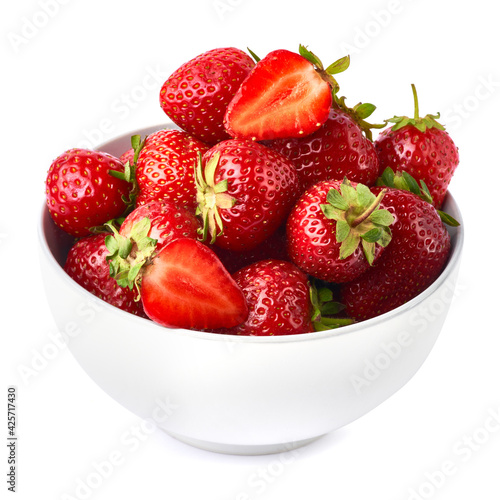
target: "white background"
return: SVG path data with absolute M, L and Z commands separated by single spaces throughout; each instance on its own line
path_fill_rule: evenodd
M 24 0 L 5 4 L 1 21 L 1 220 L 0 224 L 1 280 L 2 395 L 10 384 L 18 386 L 18 499 L 44 499 L 84 498 L 85 489 L 77 487 L 95 475 L 96 465 L 119 453 L 122 459 L 86 496 L 93 499 L 161 498 L 219 500 L 343 499 L 398 500 L 425 498 L 452 500 L 500 498 L 500 423 L 492 426 L 492 414 L 500 419 L 498 298 L 498 253 L 495 249 L 498 196 L 492 191 L 499 181 L 498 122 L 500 83 L 498 17 L 490 0 L 477 0 L 471 3 L 431 0 L 286 1 L 252 0 L 114 1 L 92 0 Z M 432 353 L 417 375 L 399 392 L 368 415 L 290 456 L 237 457 L 213 454 L 181 444 L 160 431 L 141 433 L 142 439 L 123 444 L 141 426 L 141 420 L 117 404 L 87 377 L 66 348 L 60 348 L 49 361 L 38 358 L 56 330 L 47 305 L 38 266 L 36 227 L 44 196 L 44 178 L 51 161 L 65 150 L 90 140 L 93 145 L 134 129 L 166 121 L 157 100 L 161 84 L 181 63 L 207 50 L 223 46 L 249 47 L 261 56 L 276 48 L 295 50 L 303 42 L 328 64 L 349 52 L 352 68 L 337 78 L 349 105 L 362 101 L 376 103 L 375 121 L 414 111 L 410 83 L 416 83 L 422 113 L 442 112 L 442 121 L 458 145 L 462 159 L 450 188 L 462 209 L 466 231 L 466 243 L 457 290 L 448 319 Z M 6 492 L 7 449 L 2 446 L 0 491 Z M 34 369 L 30 377 L 20 375 L 22 367 Z M 6 427 L 6 411 L 1 411 L 0 426 Z

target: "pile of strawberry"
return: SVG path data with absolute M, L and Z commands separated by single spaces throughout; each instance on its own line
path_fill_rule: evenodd
M 96 296 L 126 311 L 166 326 L 242 335 L 287 335 L 328 329 L 372 318 L 402 305 L 426 289 L 441 273 L 450 252 L 450 236 L 444 224 L 457 223 L 439 210 L 459 160 L 456 146 L 435 115 L 419 116 L 416 92 L 412 84 L 415 106 L 415 117 L 395 117 L 378 126 L 366 122 L 376 106 L 361 103 L 349 109 L 334 76 L 346 70 L 350 63 L 348 55 L 325 68 L 317 56 L 301 45 L 298 53 L 275 49 L 262 59 L 235 48 L 213 49 L 185 63 L 168 78 L 160 92 L 161 107 L 178 128 L 161 129 L 146 137 L 132 136 L 132 147 L 119 158 L 100 151 L 72 149 L 59 156 L 50 167 L 46 182 L 47 207 L 55 223 L 76 239 L 64 267 L 69 276 Z M 385 128 L 374 142 L 370 130 L 374 128 Z

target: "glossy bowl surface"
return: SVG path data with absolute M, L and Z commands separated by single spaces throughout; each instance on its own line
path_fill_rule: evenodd
M 242 337 L 166 328 L 124 312 L 96 298 L 70 279 L 62 267 L 73 239 L 54 225 L 44 204 L 41 210 L 39 233 L 41 266 L 49 304 L 59 330 L 73 355 L 90 377 L 115 400 L 139 416 L 152 421 L 173 437 L 200 448 L 217 452 L 239 454 L 260 454 L 286 451 L 301 446 L 353 421 L 379 405 L 409 381 L 425 361 L 441 330 L 453 298 L 463 245 L 463 227 L 451 228 L 452 248 L 448 264 L 440 276 L 428 289 L 406 304 L 377 318 L 335 330 L 288 336 L 264 337 Z M 130 147 L 130 133 L 102 145 L 98 149 L 118 156 Z M 454 198 L 449 193 L 443 208 L 461 222 L 460 213 Z M 161 129 L 160 125 L 137 131 L 142 135 Z

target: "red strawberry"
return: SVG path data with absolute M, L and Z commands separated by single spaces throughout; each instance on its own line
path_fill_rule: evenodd
M 130 193 L 131 185 L 126 181 L 112 176 L 111 171 L 124 172 L 124 166 L 118 159 L 106 153 L 82 149 L 73 149 L 64 153 L 54 160 L 48 172 L 46 180 L 46 200 L 50 215 L 58 226 L 71 235 L 79 237 L 91 234 L 91 228 L 102 225 L 109 220 L 116 218 L 123 214 L 127 207 L 126 199 Z
M 432 197 L 435 207 L 440 208 L 452 177 L 459 162 L 458 150 L 453 141 L 442 125 L 436 121 L 439 115 L 426 115 L 423 119 L 419 117 L 418 101 L 415 86 L 412 84 L 415 106 L 415 113 L 414 118 L 404 117 L 395 117 L 386 121 L 396 124 L 391 128 L 384 130 L 376 140 L 375 145 L 380 162 L 381 171 L 390 166 L 395 172 L 406 171 L 418 181 L 424 181 Z
M 249 251 L 265 240 L 278 229 L 296 200 L 298 193 L 298 180 L 295 168 L 291 162 L 282 155 L 254 141 L 242 140 L 228 140 L 220 143 L 209 150 L 203 157 L 204 173 L 201 163 L 197 171 L 198 197 L 198 213 L 201 214 L 204 225 L 204 238 L 211 234 L 211 242 L 223 248 L 239 251 Z
M 341 179 L 345 177 L 354 182 L 359 182 L 368 186 L 374 185 L 379 175 L 379 161 L 373 144 L 363 133 L 363 129 L 349 113 L 335 106 L 331 108 L 326 122 L 315 132 L 305 137 L 282 139 L 267 141 L 266 145 L 288 157 L 295 165 L 298 173 L 302 191 L 321 181 L 331 179 Z
M 145 317 L 142 305 L 137 296 L 136 290 L 125 289 L 118 285 L 114 278 L 110 277 L 110 270 L 106 257 L 108 253 L 105 243 L 106 234 L 99 234 L 85 237 L 76 242 L 70 250 L 65 263 L 64 269 L 70 277 L 89 292 L 103 300 L 123 310 L 139 316 Z
M 257 64 L 243 83 L 229 105 L 224 120 L 225 127 L 232 137 L 243 139 L 262 140 L 268 139 L 298 137 L 310 134 L 318 129 L 327 120 L 332 101 L 332 92 L 337 92 L 338 86 L 332 75 L 345 70 L 349 63 L 349 58 L 343 58 L 324 70 L 320 60 L 304 47 L 300 45 L 299 54 L 286 50 L 276 50 L 271 52 Z
M 162 247 L 175 239 L 184 238 L 197 238 L 200 225 L 199 221 L 192 212 L 184 208 L 175 206 L 172 202 L 164 202 L 158 201 L 139 206 L 126 217 L 120 228 L 119 233 L 127 239 L 133 234 L 133 226 L 147 217 L 150 222 L 150 228 L 146 236 L 156 240 L 155 252 L 159 252 Z
M 166 129 L 157 131 L 147 137 L 137 160 L 136 175 L 139 191 L 137 198 L 137 205 L 145 204 L 154 201 L 169 201 L 179 206 L 184 206 L 194 209 L 196 205 L 196 189 L 194 175 L 198 154 L 208 151 L 208 146 L 183 131 Z
M 383 190 L 377 197 L 363 184 L 350 183 L 347 179 L 343 181 L 333 180 L 320 182 L 307 190 L 300 198 L 290 214 L 287 222 L 288 252 L 292 261 L 305 272 L 321 280 L 339 283 L 352 280 L 366 271 L 380 256 L 384 247 L 390 242 L 391 234 L 389 227 L 394 219 L 386 210 L 379 210 L 379 204 L 384 195 Z
M 374 266 L 352 282 L 344 284 L 341 289 L 341 300 L 350 316 L 360 321 L 374 317 L 391 310 L 405 303 L 423 291 L 438 277 L 447 261 L 450 248 L 450 235 L 444 226 L 435 208 L 430 204 L 411 192 L 386 187 L 387 191 L 380 205 L 393 214 L 395 221 L 391 227 L 392 233 L 392 240 Z M 381 188 L 372 188 L 375 193 L 380 192 Z
M 130 148 L 130 149 L 123 153 L 119 158 L 119 159 L 125 166 L 125 163 L 129 162 L 129 164 L 133 164 L 134 156 L 135 156 L 135 152 L 134 148 Z
M 234 274 L 233 278 L 243 291 L 249 308 L 249 316 L 243 324 L 223 332 L 228 334 L 262 336 L 299 334 L 314 331 L 311 319 L 312 310 L 310 299 L 310 289 L 307 276 L 290 262 L 269 259 L 257 262 L 241 269 Z
M 141 296 L 145 312 L 154 321 L 164 326 L 197 329 L 230 328 L 244 322 L 249 313 L 243 293 L 213 252 L 205 244 L 193 239 L 178 239 L 166 245 L 154 259 L 153 264 L 146 267 L 142 277 Z
M 160 100 L 161 106 L 170 119 L 184 130 L 208 144 L 212 145 L 230 137 L 224 129 L 223 120 L 227 107 L 241 83 L 247 76 L 254 64 L 250 56 L 237 48 L 218 48 L 204 53 L 185 63 L 172 74 L 163 85 L 160 94 Z
M 270 259 L 278 260 L 289 261 L 286 245 L 286 225 L 282 224 L 273 234 L 253 249 L 240 251 L 235 251 L 221 248 L 216 245 L 210 246 L 214 251 L 226 268 L 231 274 L 246 266 L 258 261 Z

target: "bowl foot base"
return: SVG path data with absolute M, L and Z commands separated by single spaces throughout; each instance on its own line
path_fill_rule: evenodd
M 267 444 L 257 445 L 243 445 L 211 442 L 192 438 L 166 431 L 164 431 L 172 437 L 184 443 L 203 450 L 218 453 L 236 455 L 263 455 L 287 452 L 304 446 L 320 438 L 322 436 L 317 436 L 303 440 L 286 443 Z

